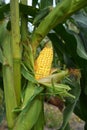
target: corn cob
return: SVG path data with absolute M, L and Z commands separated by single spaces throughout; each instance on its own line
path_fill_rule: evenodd
M 51 69 L 52 62 L 53 58 L 53 50 L 51 42 L 49 41 L 44 48 L 43 48 L 35 62 L 35 77 L 37 80 L 45 77 L 49 76 Z

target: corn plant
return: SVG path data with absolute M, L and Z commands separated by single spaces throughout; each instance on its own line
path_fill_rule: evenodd
M 17 0 L 10 0 L 10 3 L 6 4 L 3 2 L 1 2 L 0 11 L 0 53 L 1 73 L 0 77 L 2 81 L 2 84 L 4 95 L 5 100 L 6 116 L 8 128 L 10 130 L 44 130 L 44 103 L 45 97 L 50 96 L 59 97 L 63 100 L 65 104 L 65 108 L 63 114 L 63 122 L 60 130 L 70 130 L 69 122 L 72 112 L 75 112 L 80 118 L 86 122 L 87 119 L 86 108 L 83 102 L 86 98 L 87 93 L 86 92 L 86 70 L 87 56 L 84 52 L 83 46 L 81 46 L 83 50 L 81 52 L 80 46 L 81 40 L 85 39 L 84 34 L 85 30 L 80 24 L 77 18 L 75 17 L 79 17 L 78 12 L 81 11 L 80 13 L 87 15 L 86 11 L 87 1 L 85 0 L 65 0 L 55 1 L 55 8 L 53 5 L 53 0 L 50 1 L 46 0 L 41 0 L 40 2 L 37 0 L 32 0 L 32 4 L 30 7 L 27 0 L 20 0 L 20 2 Z M 56 60 L 55 56 L 56 54 L 58 59 L 62 63 L 59 65 L 54 61 Z M 79 28 L 84 32 L 80 33 Z M 85 126 L 85 130 L 87 129 L 87 123 Z M 61 66 L 66 65 L 65 68 Z

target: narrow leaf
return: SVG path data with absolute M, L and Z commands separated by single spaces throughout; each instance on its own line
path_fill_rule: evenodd
M 87 53 L 84 48 L 82 41 L 78 35 L 76 34 L 74 35 L 77 41 L 77 54 L 82 58 L 87 60 Z
M 67 104 L 65 109 L 63 113 L 63 123 L 60 129 L 58 130 L 65 130 L 65 129 L 68 124 L 72 114 L 74 110 L 76 104 L 80 95 L 81 89 L 80 90 L 80 85 L 76 82 L 70 82 L 70 81 L 66 79 L 65 82 L 66 83 L 70 86 L 71 86 L 71 92 L 76 98 L 75 99 L 71 99 L 67 98 L 66 103 Z
M 26 79 L 29 81 L 31 81 L 33 83 L 37 83 L 37 82 L 32 74 L 30 73 L 29 72 L 25 65 L 23 64 L 22 63 L 21 72 L 22 74 L 25 78 Z

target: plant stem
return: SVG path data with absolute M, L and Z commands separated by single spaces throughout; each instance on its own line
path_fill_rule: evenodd
M 50 30 L 54 28 L 57 24 L 64 22 L 64 20 L 65 20 L 71 16 L 72 14 L 84 7 L 87 6 L 87 1 L 85 0 L 62 0 L 64 1 L 60 2 L 60 5 L 58 2 L 58 5 L 45 17 L 39 25 L 37 29 L 35 31 L 32 36 L 32 42 L 31 40 L 33 49 L 34 55 L 36 51 L 36 48 L 44 37 L 48 34 Z
M 21 40 L 23 41 L 27 39 L 28 29 L 28 27 L 26 26 L 28 26 L 27 23 L 26 17 L 28 17 L 22 13 L 21 16 Z M 20 2 L 25 5 L 27 5 L 27 0 L 21 0 Z
M 3 62 L 3 77 L 4 89 L 5 99 L 6 109 L 6 113 L 7 121 L 9 129 L 13 128 L 14 123 L 15 115 L 12 111 L 13 111 L 13 109 L 17 107 L 15 92 L 14 87 L 13 71 L 13 64 L 12 55 L 11 44 L 10 40 L 11 36 L 9 32 L 6 31 L 4 34 L 5 36 L 3 43 L 3 55 L 4 53 Z
M 21 15 L 21 39 L 27 48 L 28 49 L 23 48 L 23 54 L 26 55 L 22 58 L 24 58 L 24 61 L 28 69 L 31 69 L 32 67 L 32 71 L 34 74 L 33 70 L 34 72 L 34 60 L 32 50 L 30 43 L 28 39 L 29 38 L 28 29 L 27 16 L 28 15 L 24 15 L 22 12 Z M 22 0 L 20 1 L 22 5 L 27 5 L 27 0 Z
M 15 91 L 18 105 L 20 102 L 21 88 L 21 77 L 20 64 L 21 60 L 20 47 L 20 31 L 19 16 L 19 5 L 18 0 L 11 0 L 10 3 L 11 17 L 11 25 L 12 33 L 12 37 L 11 41 L 12 39 L 12 44 L 13 58 L 13 67 L 14 77 L 14 81 Z

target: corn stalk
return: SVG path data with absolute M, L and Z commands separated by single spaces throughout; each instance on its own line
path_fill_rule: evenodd
M 26 86 L 25 93 L 23 100 L 23 102 L 21 108 L 22 110 L 18 116 L 14 127 L 13 130 L 20 130 L 18 129 L 24 130 L 28 130 L 28 129 L 30 130 L 36 123 L 40 114 L 42 111 L 42 101 L 41 97 L 37 97 L 37 95 L 34 99 L 33 101 L 32 99 L 31 105 L 29 105 L 29 101 L 33 95 L 35 91 L 36 87 L 35 88 L 35 84 L 30 81 L 29 80 Z M 25 17 L 24 14 L 21 14 L 21 38 L 22 42 L 21 42 L 23 46 L 22 47 L 23 53 L 22 51 L 23 55 L 23 64 L 26 66 L 29 71 L 31 71 L 32 75 L 34 75 L 34 62 L 33 55 L 32 51 L 31 46 L 27 37 L 28 32 L 27 29 L 28 31 L 27 26 L 27 22 Z M 23 0 L 21 0 L 21 3 L 26 5 L 27 3 L 27 1 Z M 35 120 L 34 118 L 35 116 Z
M 20 31 L 19 16 L 19 5 L 18 0 L 11 0 L 10 3 L 11 17 L 11 24 L 12 38 L 11 37 L 12 43 L 12 50 L 13 54 L 12 52 L 13 62 L 13 67 L 14 81 L 15 90 L 17 102 L 19 105 L 20 101 L 21 89 L 21 78 L 20 63 L 21 59 L 20 48 Z
M 3 46 L 3 56 L 4 54 L 3 61 L 3 74 L 4 90 L 5 95 L 6 109 L 6 114 L 7 118 L 8 128 L 11 129 L 13 128 L 16 116 L 16 115 L 13 111 L 17 106 L 20 102 L 21 86 L 21 80 L 20 63 L 20 48 L 19 44 L 20 40 L 20 36 L 19 21 L 19 12 L 18 1 L 13 1 L 11 0 L 11 5 L 10 3 L 11 11 L 11 26 L 12 30 L 10 33 L 6 28 L 6 26 L 4 26 L 4 31 L 5 37 L 3 41 L 2 48 Z M 5 23 L 7 24 L 6 20 Z
M 21 40 L 23 41 L 27 39 L 28 31 L 27 25 L 27 21 L 25 17 L 26 17 L 22 12 L 21 17 Z M 27 5 L 27 0 L 21 0 L 20 2 L 25 5 Z
M 37 29 L 35 31 L 32 36 L 32 42 L 31 40 L 33 49 L 34 55 L 36 51 L 36 48 L 44 37 L 48 34 L 48 32 L 58 24 L 62 23 L 63 22 L 68 18 L 74 13 L 84 7 L 87 6 L 87 1 L 83 0 L 62 0 L 64 1 L 60 2 L 60 4 L 58 3 L 56 7 L 45 17 L 39 25 Z
M 11 35 L 9 31 L 5 30 L 4 35 L 5 33 L 5 36 L 2 47 L 3 47 L 3 53 L 4 57 L 3 58 L 3 75 L 4 91 L 5 97 L 6 109 L 6 113 L 8 126 L 9 130 L 11 130 L 12 126 L 13 127 L 15 119 L 15 113 L 13 111 L 14 108 L 17 107 L 16 97 L 15 95 L 14 84 L 13 69 L 13 62 L 12 57 L 11 42 Z

